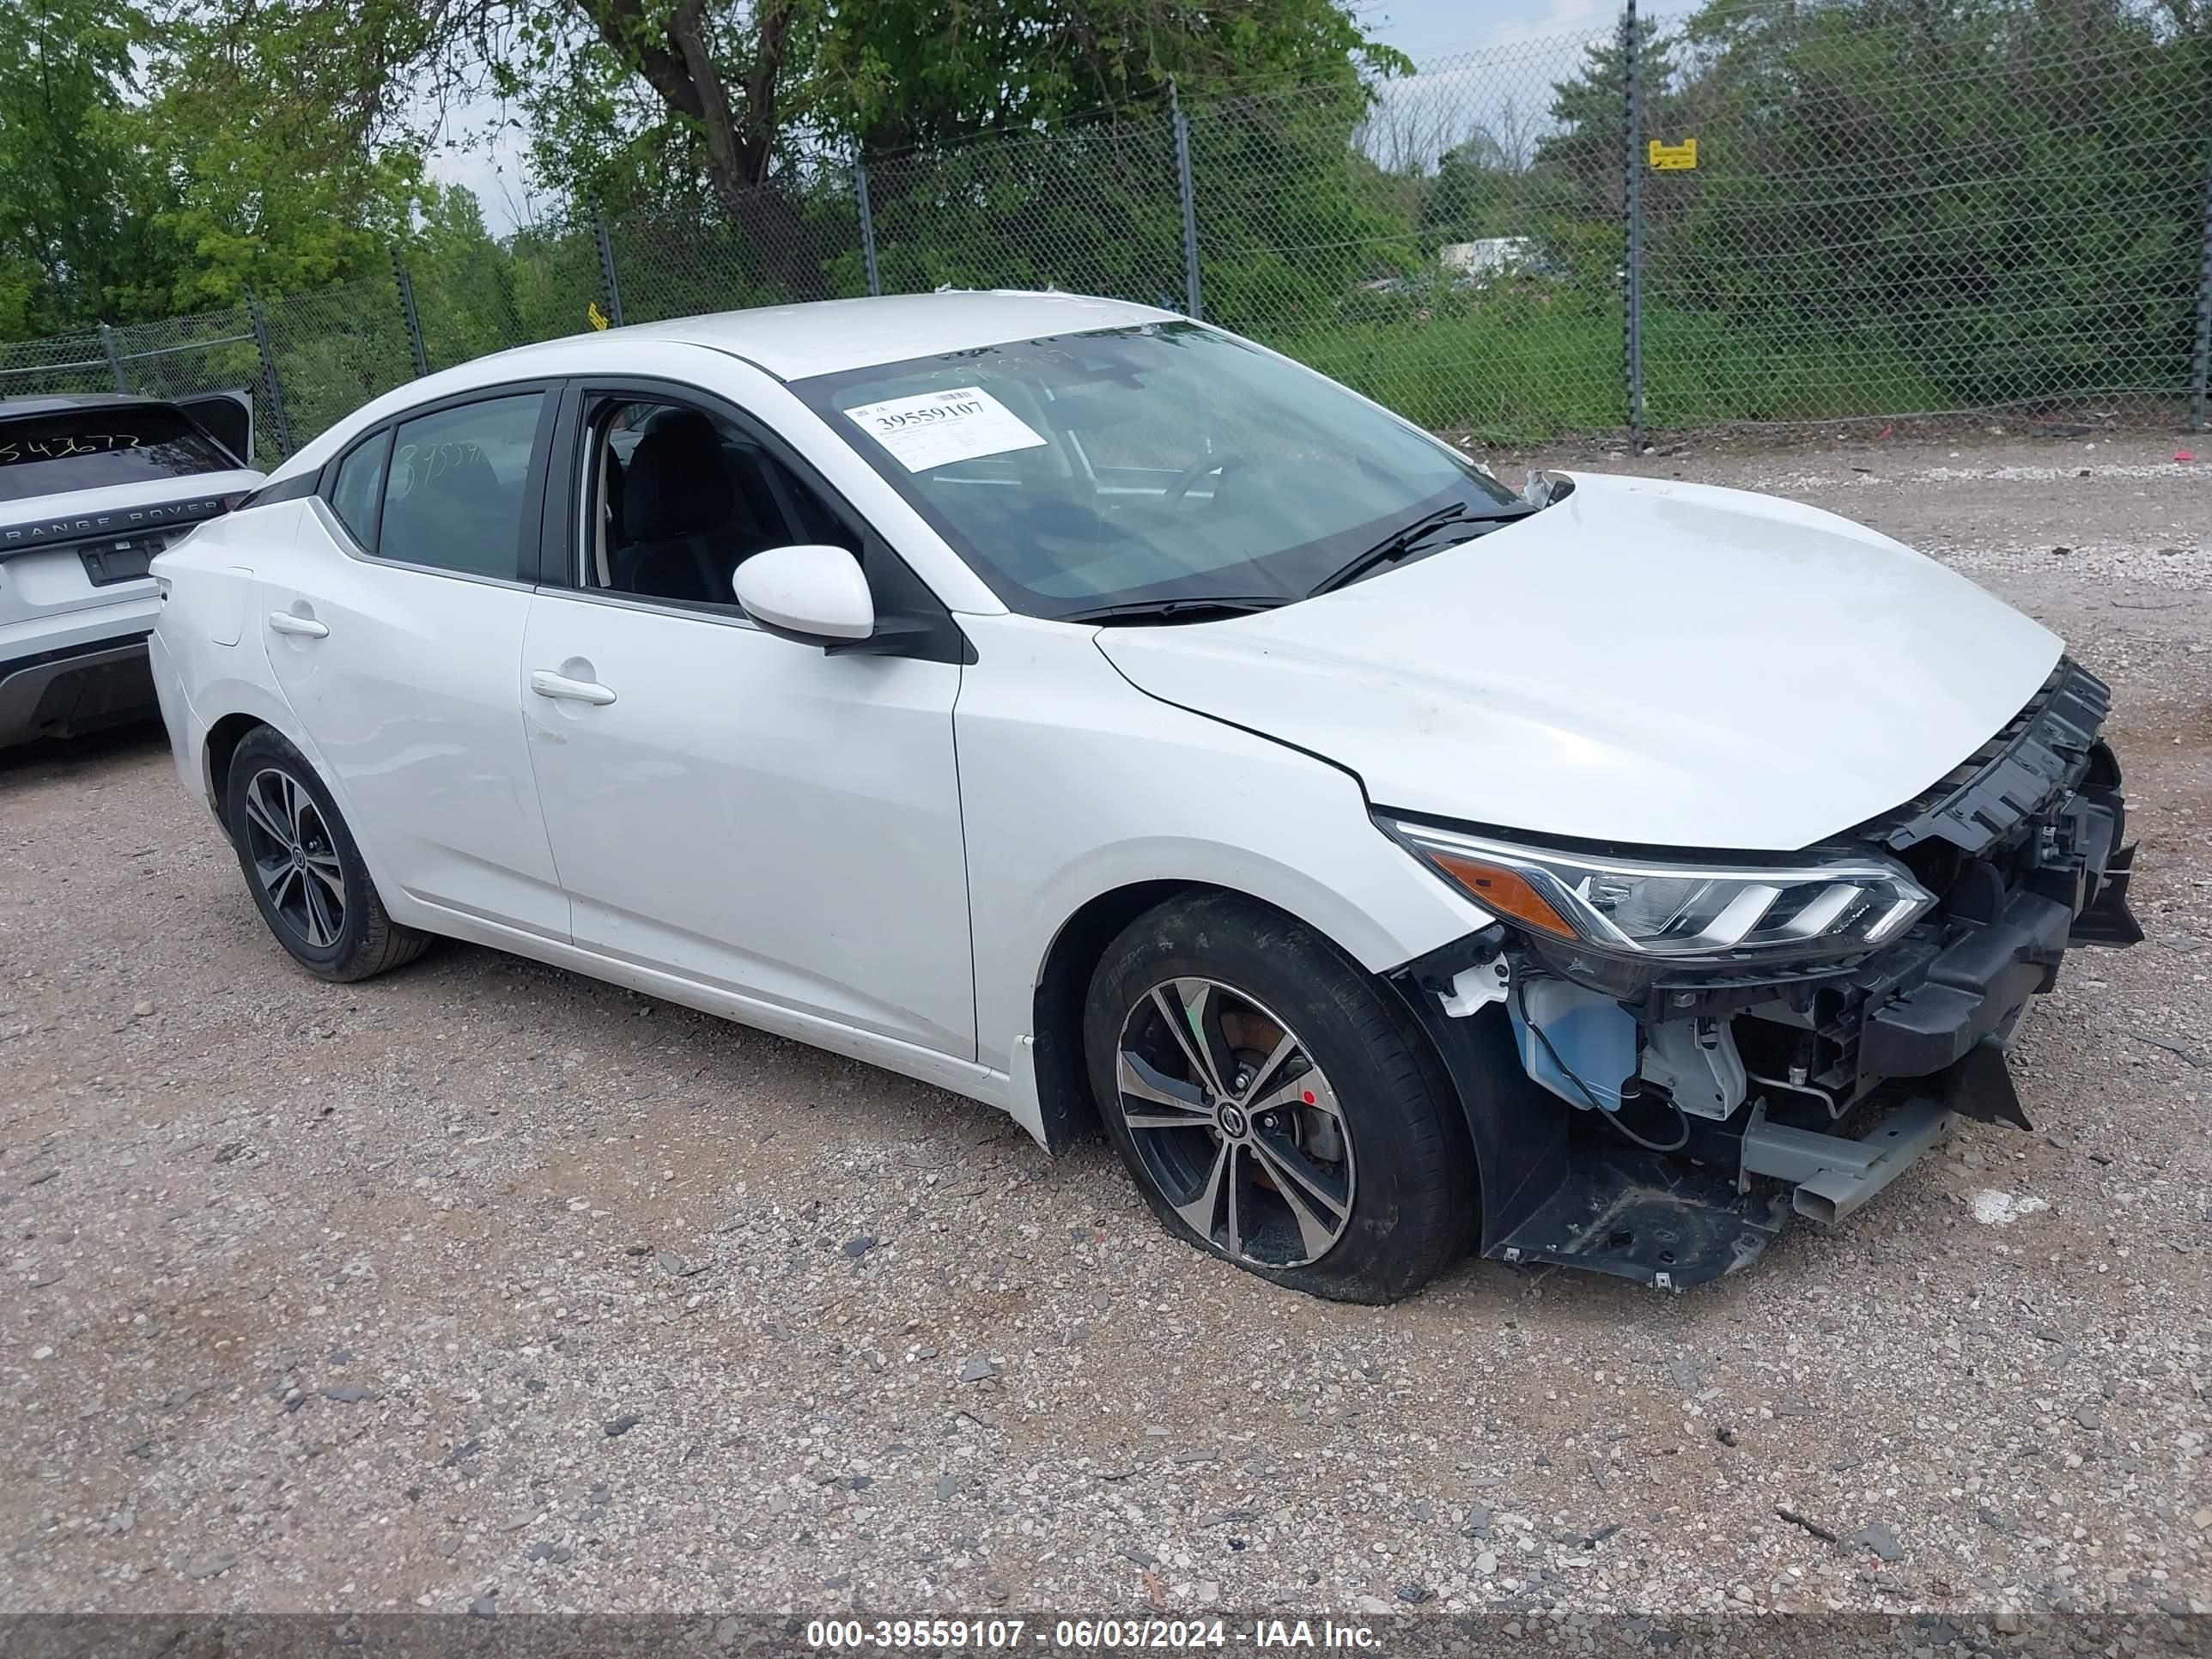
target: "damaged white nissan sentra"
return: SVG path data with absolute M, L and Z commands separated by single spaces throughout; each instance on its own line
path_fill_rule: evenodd
M 1796 1210 L 1830 1222 L 1866 1201 L 1962 1115 L 2024 1122 L 2003 1050 L 2069 945 L 2132 943 L 2118 768 L 2099 733 L 2108 694 L 2045 629 L 1911 549 L 1821 511 L 1733 490 L 1587 475 L 1548 476 L 1516 495 L 1448 446 L 1321 376 L 1222 331 L 1146 307 L 1060 295 L 945 293 L 695 318 L 530 347 L 417 380 L 312 442 L 251 499 L 155 561 L 167 598 L 151 653 L 180 776 L 211 807 L 274 937 L 310 972 L 348 981 L 399 964 L 444 934 L 533 957 L 864 1059 L 1000 1107 L 1052 1150 L 1101 1125 L 1171 1232 L 1279 1283 L 1346 1299 L 1401 1297 L 1469 1249 L 1683 1287 L 1744 1266 Z

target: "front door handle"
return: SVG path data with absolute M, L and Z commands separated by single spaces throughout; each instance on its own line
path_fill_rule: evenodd
M 317 639 L 327 637 L 330 630 L 326 625 L 313 618 L 281 611 L 269 614 L 268 625 L 272 630 L 279 633 Z
M 613 690 L 599 684 L 571 678 L 550 671 L 532 671 L 530 677 L 531 689 L 538 695 L 553 699 L 579 702 L 598 706 L 611 705 L 617 700 Z

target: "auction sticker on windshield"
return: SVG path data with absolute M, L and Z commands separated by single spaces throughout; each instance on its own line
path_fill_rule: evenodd
M 1046 440 L 984 390 L 971 386 L 854 407 L 844 413 L 878 441 L 912 473 L 956 463 L 1044 445 Z

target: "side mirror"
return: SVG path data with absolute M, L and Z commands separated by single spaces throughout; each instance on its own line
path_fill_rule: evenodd
M 856 557 L 844 548 L 827 544 L 795 544 L 764 550 L 739 562 L 732 580 L 736 599 L 749 617 L 766 631 L 795 641 L 827 647 L 869 638 L 876 622 L 871 591 Z

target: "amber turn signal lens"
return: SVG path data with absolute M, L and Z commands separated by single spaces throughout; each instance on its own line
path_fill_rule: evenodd
M 1575 939 L 1574 930 L 1523 877 L 1510 869 L 1483 863 L 1461 854 L 1432 848 L 1426 849 L 1429 859 L 1486 908 L 1499 915 L 1564 939 Z

